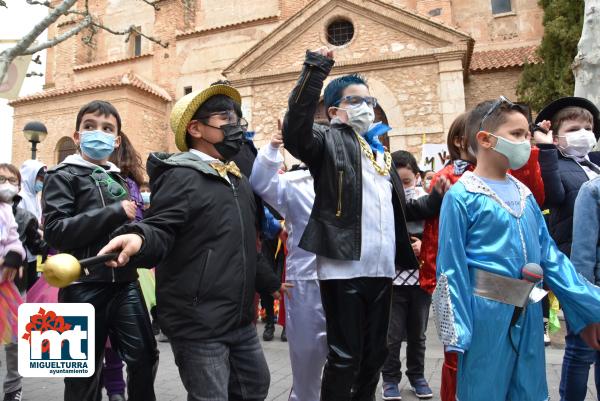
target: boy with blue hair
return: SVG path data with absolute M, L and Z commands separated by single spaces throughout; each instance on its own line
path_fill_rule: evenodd
M 307 52 L 302 73 L 290 96 L 283 127 L 283 139 L 287 150 L 305 163 L 314 179 L 315 199 L 311 214 L 299 244 L 301 248 L 316 254 L 317 270 L 323 307 L 326 315 L 326 327 L 329 351 L 322 379 L 321 400 L 372 400 L 387 353 L 386 340 L 391 302 L 392 280 L 396 274 L 395 265 L 415 270 L 419 265 L 412 249 L 406 221 L 426 218 L 437 214 L 448 182 L 441 180 L 431 195 L 412 201 L 406 201 L 401 180 L 392 165 L 392 157 L 376 138 L 391 129 L 383 124 L 374 124 L 376 100 L 370 93 L 365 79 L 356 74 L 339 77 L 330 82 L 324 91 L 324 101 L 330 125 L 315 124 L 314 118 L 323 84 L 333 67 L 333 52 L 325 47 L 313 52 Z

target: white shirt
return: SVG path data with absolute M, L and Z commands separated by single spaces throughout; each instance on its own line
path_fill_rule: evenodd
M 283 157 L 277 148 L 267 144 L 261 148 L 254 163 L 250 179 L 250 183 L 254 191 L 258 195 L 267 203 L 277 210 L 285 218 L 285 226 L 288 232 L 287 246 L 288 252 L 286 260 L 286 280 L 317 280 L 315 255 L 302 249 L 298 245 L 306 227 L 311 213 L 315 195 L 314 191 L 313 178 L 307 170 L 301 170 L 280 174 L 279 169 L 283 161 Z
M 189 148 L 189 152 L 196 155 L 206 162 L 209 163 L 215 162 L 222 163 L 221 161 L 205 153 L 195 149 Z M 231 185 L 231 182 L 227 174 L 225 178 Z
M 336 279 L 347 279 L 359 277 L 382 277 L 395 278 L 395 226 L 392 199 L 393 188 L 389 175 L 383 176 L 377 173 L 371 162 L 361 150 L 362 178 L 361 246 L 361 257 L 359 261 L 336 260 L 317 255 L 317 271 L 319 280 Z M 376 156 L 377 163 L 384 168 L 384 160 L 383 153 L 377 151 Z

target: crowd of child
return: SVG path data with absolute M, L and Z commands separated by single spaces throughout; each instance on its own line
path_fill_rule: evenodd
M 65 378 L 64 400 L 98 401 L 105 386 L 109 400 L 155 401 L 154 381 L 159 361 L 156 334 L 169 341 L 189 400 L 265 400 L 270 386 L 270 374 L 255 327 L 259 294 L 266 321 L 263 339 L 270 342 L 274 337 L 275 300 L 279 300 L 279 323 L 286 326 L 281 340 L 288 340 L 293 379 L 290 401 L 372 401 L 381 379 L 383 400 L 401 400 L 401 343 L 406 342 L 406 376 L 417 398 L 434 397 L 425 375 L 425 338 L 430 308 L 445 350 L 440 393 L 442 401 L 543 401 L 549 399 L 545 376 L 543 295 L 549 290 L 560 300 L 567 324 L 566 346 L 560 388 L 561 401 L 581 401 L 586 397 L 589 368 L 595 364 L 597 388 L 600 382 L 600 153 L 592 151 L 600 135 L 600 113 L 593 103 L 578 97 L 560 98 L 543 109 L 532 123 L 526 108 L 503 97 L 481 103 L 457 117 L 447 133 L 448 161 L 440 171 L 421 171 L 413 154 L 402 150 L 390 153 L 378 138 L 392 129 L 374 118 L 377 99 L 371 96 L 367 80 L 358 73 L 337 77 L 323 87 L 335 63 L 331 49 L 307 51 L 299 81 L 290 94 L 287 112 L 268 142 L 257 151 L 242 112 L 240 93 L 224 80 L 185 96 L 174 104 L 169 121 L 180 153 L 150 153 L 144 173 L 142 160 L 122 128 L 121 117 L 113 104 L 99 100 L 84 105 L 76 116 L 73 138 L 80 151 L 50 169 L 35 159 L 25 162 L 20 170 L 9 164 L 0 164 L 0 343 L 6 344 L 5 401 L 21 400 L 23 389 L 17 367 L 16 326 L 17 307 L 23 302 L 91 303 L 95 309 L 95 373 L 89 378 Z M 74 283 L 57 291 L 37 271 L 38 260 L 62 251 L 80 259 L 116 251 L 116 260 L 93 266 Z M 321 95 L 329 121 L 314 123 Z M 301 162 L 287 170 L 281 147 Z

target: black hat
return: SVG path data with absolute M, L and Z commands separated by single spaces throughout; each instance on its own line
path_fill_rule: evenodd
M 593 117 L 593 131 L 597 140 L 600 136 L 600 112 L 596 106 L 590 101 L 584 98 L 578 97 L 564 97 L 549 103 L 537 116 L 535 122 L 536 125 L 545 120 L 552 120 L 555 114 L 561 110 L 568 107 L 580 107 L 589 111 Z

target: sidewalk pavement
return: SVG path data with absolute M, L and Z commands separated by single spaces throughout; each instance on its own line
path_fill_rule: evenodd
M 279 338 L 281 327 L 277 328 L 275 340 L 262 343 L 271 374 L 271 385 L 267 401 L 287 401 L 292 382 L 292 378 L 287 343 L 281 342 Z M 186 401 L 186 395 L 178 373 L 170 347 L 168 343 L 159 343 L 160 355 L 160 362 L 155 384 L 156 393 L 158 401 Z M 439 400 L 440 381 L 443 358 L 442 346 L 437 338 L 433 321 L 430 320 L 427 335 L 426 370 L 425 374 L 434 392 L 433 400 Z M 57 401 L 63 399 L 63 384 L 62 379 L 45 378 L 26 378 L 24 382 L 24 401 Z M 551 400 L 559 400 L 558 390 L 563 353 L 561 335 L 557 333 L 553 338 L 553 345 L 546 349 L 547 369 L 547 377 Z M 412 393 L 405 377 L 401 383 L 403 401 L 414 401 L 419 400 Z M 588 393 L 586 401 L 598 400 L 593 382 L 593 372 L 592 371 L 588 383 Z M 6 375 L 4 348 L 0 346 L 0 379 Z M 262 337 L 263 324 L 259 323 L 258 332 Z M 377 400 L 381 400 L 381 393 L 378 389 Z M 108 400 L 106 396 L 102 400 Z

